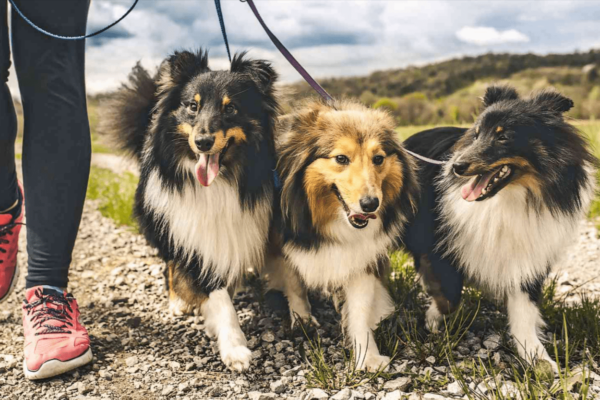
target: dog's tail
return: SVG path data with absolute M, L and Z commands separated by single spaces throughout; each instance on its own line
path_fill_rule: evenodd
M 141 157 L 144 144 L 152 118 L 153 110 L 157 102 L 156 90 L 157 86 L 156 82 L 138 62 L 128 76 L 128 82 L 124 83 L 110 98 L 103 102 L 100 109 L 100 119 L 99 132 L 108 136 L 115 147 L 129 154 L 139 161 Z

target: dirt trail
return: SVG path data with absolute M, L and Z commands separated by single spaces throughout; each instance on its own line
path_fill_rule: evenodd
M 204 334 L 202 317 L 170 317 L 167 312 L 167 302 L 162 275 L 163 264 L 141 236 L 126 228 L 116 227 L 112 221 L 101 216 L 94 201 L 87 201 L 73 257 L 69 288 L 79 301 L 83 322 L 90 332 L 95 359 L 94 363 L 75 372 L 42 382 L 30 382 L 24 379 L 22 369 L 22 347 L 21 302 L 23 294 L 25 272 L 21 275 L 16 290 L 0 308 L 0 399 L 65 399 L 69 398 L 152 399 L 164 398 L 203 399 L 213 398 L 266 399 L 282 398 L 293 399 L 323 398 L 320 392 L 307 389 L 305 375 L 308 371 L 297 346 L 302 340 L 300 333 L 291 335 L 284 327 L 288 324 L 281 314 L 262 306 L 261 299 L 253 290 L 242 291 L 236 298 L 235 306 L 254 355 L 250 371 L 246 374 L 234 374 L 224 369 L 212 342 Z M 582 232 L 578 241 L 567 254 L 559 272 L 561 289 L 565 291 L 600 274 L 600 241 L 596 230 L 591 223 L 582 222 Z M 329 307 L 317 307 L 315 313 L 322 326 L 323 345 L 331 355 L 339 351 L 339 328 L 336 315 Z M 380 381 L 339 397 L 343 399 L 382 398 L 386 392 Z M 117 158 L 96 157 L 94 164 L 119 170 L 128 170 Z M 19 262 L 24 271 L 26 266 L 25 241 L 25 228 L 21 237 Z M 406 367 L 421 373 L 423 366 L 410 360 L 398 360 Z M 600 296 L 600 278 L 587 284 L 585 288 Z

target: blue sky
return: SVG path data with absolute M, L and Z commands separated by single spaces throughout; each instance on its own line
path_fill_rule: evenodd
M 464 55 L 476 55 L 488 52 L 533 52 L 541 54 L 600 48 L 600 2 L 592 1 L 433 1 L 358 1 L 324 0 L 318 1 L 254 0 L 267 24 L 303 65 L 317 78 L 366 74 L 378 70 L 425 64 Z M 163 58 L 176 49 L 206 47 L 210 49 L 212 69 L 226 69 L 228 65 L 213 0 L 140 0 L 138 7 L 127 19 L 106 34 L 88 41 L 86 70 L 88 91 L 94 94 L 116 88 L 138 59 L 149 69 L 154 69 Z M 301 79 L 273 46 L 245 3 L 235 0 L 222 0 L 232 51 L 249 50 L 252 56 L 271 60 L 280 73 L 284 82 L 292 82 Z M 91 5 L 88 27 L 90 32 L 105 26 L 123 14 L 134 0 L 94 0 Z M 15 89 L 14 74 L 10 84 Z

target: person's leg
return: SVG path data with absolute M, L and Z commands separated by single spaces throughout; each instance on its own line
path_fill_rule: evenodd
M 42 285 L 66 287 L 71 256 L 82 213 L 89 173 L 91 152 L 90 133 L 87 113 L 84 74 L 85 41 L 60 40 L 48 37 L 33 29 L 13 9 L 12 22 L 13 54 L 24 110 L 23 175 L 26 195 L 28 264 L 27 288 Z M 60 35 L 80 35 L 85 34 L 89 0 L 21 0 L 16 4 L 28 18 L 44 29 Z
M 85 42 L 81 41 L 66 41 L 48 37 L 30 27 L 12 10 L 12 46 L 24 111 L 23 175 L 27 200 L 28 269 L 26 298 L 23 306 L 24 342 L 24 373 L 28 379 L 41 379 L 51 377 L 89 363 L 92 358 L 89 335 L 79 321 L 79 312 L 76 300 L 61 289 L 66 287 L 71 256 L 81 217 L 89 173 L 91 153 L 90 133 L 87 112 L 84 73 Z M 85 33 L 89 0 L 20 0 L 16 4 L 30 19 L 44 29 L 60 35 L 81 35 Z
M 10 52 L 7 13 L 7 6 L 8 4 L 6 0 L 0 0 L 0 213 L 7 211 L 13 207 L 17 199 L 17 179 L 16 174 L 14 149 L 17 130 L 16 116 L 10 92 L 7 83 L 9 74 L 10 60 Z

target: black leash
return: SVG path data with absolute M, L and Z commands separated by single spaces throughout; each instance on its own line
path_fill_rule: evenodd
M 259 22 L 273 43 L 286 59 L 300 74 L 310 86 L 326 100 L 333 105 L 335 100 L 332 97 L 302 66 L 272 32 L 265 23 L 257 9 L 253 0 L 239 0 L 242 2 L 247 2 L 252 11 Z M 228 54 L 230 53 L 225 27 L 220 4 L 220 0 L 215 0 L 215 3 L 219 17 L 220 24 Z M 446 161 L 437 161 L 413 152 L 405 148 L 404 150 L 409 154 L 416 158 L 428 163 L 436 165 L 444 165 Z
M 22 12 L 16 5 L 13 0 L 8 0 L 13 8 L 20 16 L 20 17 L 36 30 L 46 35 L 57 39 L 68 40 L 80 40 L 92 37 L 100 34 L 106 31 L 116 25 L 126 17 L 134 9 L 137 4 L 139 0 L 135 0 L 133 4 L 127 11 L 124 15 L 117 20 L 111 24 L 100 30 L 90 34 L 81 36 L 63 36 L 51 33 L 41 28 L 26 17 Z
M 221 7 L 220 0 L 215 0 L 215 5 L 219 20 L 219 21 L 221 28 L 222 34 L 226 48 L 228 56 L 230 63 L 232 62 L 230 50 L 223 16 Z

